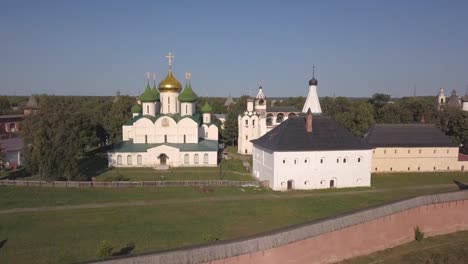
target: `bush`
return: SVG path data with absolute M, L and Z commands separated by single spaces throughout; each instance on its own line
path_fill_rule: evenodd
M 106 242 L 108 241 L 102 240 L 98 247 L 97 253 L 97 257 L 102 258 L 108 257 L 112 255 L 113 248 L 110 243 Z
M 425 236 L 424 232 L 422 232 L 420 228 L 418 227 L 420 226 L 416 226 L 414 229 L 414 239 L 417 241 L 421 241 L 423 240 Z

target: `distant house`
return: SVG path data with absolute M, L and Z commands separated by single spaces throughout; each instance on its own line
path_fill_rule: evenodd
M 24 116 L 20 114 L 15 114 L 17 115 L 4 115 L 0 116 L 0 135 L 6 135 L 14 133 L 18 133 L 20 130 L 20 123 L 24 120 Z
M 441 171 L 465 171 L 468 166 L 468 162 L 460 159 L 459 150 L 459 146 L 451 142 L 449 137 L 443 134 L 438 128 L 431 124 L 378 124 L 369 129 L 365 136 L 365 141 L 373 148 L 372 163 L 372 172 L 418 172 Z
M 5 153 L 6 155 L 6 160 L 8 163 L 7 167 L 11 167 L 17 165 L 17 166 L 22 165 L 21 158 L 22 158 L 22 154 L 23 142 L 20 138 L 16 138 L 4 139 L 0 140 L 0 144 L 1 152 Z

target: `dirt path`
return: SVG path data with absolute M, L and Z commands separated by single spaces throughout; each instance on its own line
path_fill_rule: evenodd
M 303 193 L 275 194 L 245 195 L 235 195 L 216 197 L 188 198 L 181 199 L 161 200 L 146 200 L 142 201 L 120 202 L 96 203 L 73 205 L 52 206 L 21 208 L 15 208 L 0 210 L 0 214 L 6 214 L 32 212 L 40 212 L 57 211 L 81 209 L 108 208 L 117 207 L 143 206 L 152 205 L 161 205 L 191 203 L 226 201 L 240 201 L 251 200 L 276 199 L 285 199 L 311 197 L 323 197 L 341 195 L 350 195 L 366 193 L 378 193 L 391 192 L 397 190 L 443 189 L 447 189 L 444 191 L 455 191 L 458 189 L 452 184 L 445 184 L 441 185 L 411 186 L 410 187 L 394 188 L 372 189 L 347 191 Z

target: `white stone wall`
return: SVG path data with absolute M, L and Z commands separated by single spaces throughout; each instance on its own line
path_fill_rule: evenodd
M 463 112 L 464 111 L 468 111 L 468 102 L 466 101 L 464 103 L 463 101 L 462 107 Z
M 458 162 L 458 147 L 431 147 L 409 148 L 377 148 L 373 150 L 372 163 L 372 172 L 423 172 L 446 171 L 461 171 L 463 166 L 464 171 L 468 170 L 465 162 Z
M 238 117 L 238 132 L 239 130 L 238 139 L 238 153 L 246 155 L 252 155 L 253 151 L 253 145 L 250 141 L 258 138 L 262 136 L 266 133 L 266 119 L 256 114 L 250 115 L 249 116 L 247 111 L 242 117 L 242 115 Z
M 181 103 L 181 107 L 180 112 L 182 117 L 183 116 L 187 115 L 192 116 L 194 114 L 195 108 L 195 103 L 187 102 L 183 102 Z
M 161 94 L 160 92 L 161 112 L 163 114 L 173 114 L 180 113 L 180 103 L 178 99 L 178 97 L 179 93 L 175 92 L 162 92 Z
M 370 171 L 371 167 L 372 151 L 368 150 L 320 151 L 294 152 L 278 152 L 270 153 L 254 146 L 253 169 L 253 174 L 260 180 L 268 180 L 271 189 L 279 191 L 285 191 L 288 187 L 288 181 L 292 181 L 292 189 L 317 189 L 330 188 L 330 182 L 333 181 L 333 185 L 338 188 L 347 187 L 359 187 L 370 186 L 371 175 Z
M 153 102 L 143 102 L 142 105 L 142 109 L 143 115 L 146 115 L 155 116 L 156 110 L 156 104 Z
M 160 159 L 158 159 L 159 155 L 163 153 L 167 155 L 168 157 L 166 164 L 172 167 L 210 167 L 217 166 L 217 152 L 215 151 L 208 152 L 200 151 L 180 152 L 178 149 L 163 145 L 156 148 L 150 149 L 146 152 L 132 152 L 112 153 L 108 153 L 109 167 L 154 167 L 160 165 Z M 118 156 L 121 156 L 121 164 L 118 164 Z M 141 156 L 141 163 L 138 163 L 138 157 Z M 198 155 L 198 162 L 196 162 L 196 155 Z M 188 160 L 184 159 L 187 154 L 188 156 Z M 130 164 L 126 161 L 130 161 L 131 160 Z M 130 156 L 130 160 L 128 158 Z
M 168 116 L 161 116 L 154 123 L 149 119 L 144 117 L 139 119 L 131 126 L 122 125 L 123 137 L 123 141 L 133 139 L 134 143 L 146 143 L 150 144 L 155 143 L 162 143 L 166 142 L 171 143 L 198 143 L 199 135 L 198 123 L 188 117 L 180 119 L 178 123 L 172 118 Z M 216 132 L 216 136 L 210 136 L 215 140 L 219 139 Z M 185 135 L 185 141 L 183 140 Z

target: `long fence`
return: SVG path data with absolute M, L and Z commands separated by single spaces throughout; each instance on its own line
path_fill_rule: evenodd
M 128 257 L 119 257 L 107 260 L 86 262 L 87 263 L 127 264 L 186 264 L 209 263 L 284 263 L 281 257 L 293 252 L 299 255 L 302 259 L 293 263 L 329 263 L 334 256 L 334 261 L 355 255 L 359 250 L 345 256 L 345 249 L 350 248 L 366 239 L 368 243 L 360 253 L 371 253 L 370 248 L 376 244 L 381 243 L 379 248 L 374 247 L 373 250 L 380 250 L 388 246 L 389 240 L 393 239 L 392 245 L 408 241 L 411 237 L 412 228 L 414 223 L 408 223 L 404 230 L 400 230 L 404 224 L 417 218 L 416 224 L 423 224 L 417 221 L 431 222 L 440 227 L 433 227 L 434 232 L 451 232 L 468 228 L 468 191 L 460 191 L 456 192 L 423 196 L 390 203 L 376 207 L 357 211 L 321 220 L 311 222 L 239 239 L 176 249 L 175 250 L 141 254 Z M 306 259 L 307 254 L 311 252 L 323 255 L 320 246 L 329 242 L 331 246 L 339 244 L 339 248 L 331 253 L 329 248 L 323 250 L 328 253 L 319 260 L 315 258 Z M 402 232 L 406 238 L 402 240 L 401 236 L 397 238 L 390 238 L 391 234 Z M 317 238 L 315 246 L 311 248 L 306 242 Z M 364 231 L 364 233 L 348 233 L 352 229 Z M 449 224 L 456 229 L 435 230 L 446 228 Z M 363 235 L 370 230 L 379 232 Z M 384 232 L 388 232 L 388 236 L 383 236 Z M 347 237 L 339 232 L 347 233 Z M 396 228 L 388 231 L 389 227 Z M 400 218 L 400 222 L 394 222 Z M 423 227 L 429 228 L 429 224 Z
M 243 181 L 221 180 L 196 180 L 174 181 L 111 181 L 107 182 L 103 181 L 42 181 L 20 180 L 0 180 L 0 186 L 10 186 L 33 187 L 69 188 L 114 188 L 137 187 L 206 187 L 210 186 L 214 187 L 219 186 L 262 186 L 261 182 L 255 181 Z

